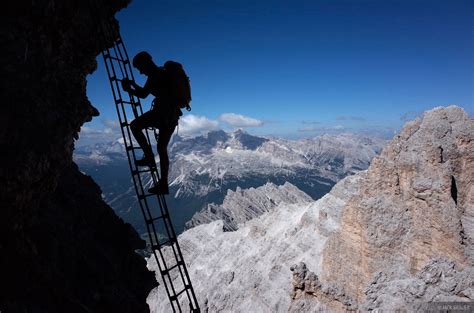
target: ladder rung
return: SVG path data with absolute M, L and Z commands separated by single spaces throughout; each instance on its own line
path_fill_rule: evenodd
M 162 247 L 166 245 L 174 243 L 175 240 L 171 239 L 167 241 L 165 241 L 165 242 L 153 245 L 152 244 L 152 249 L 156 250 L 160 250 L 161 248 Z
M 134 104 L 136 105 L 136 103 L 133 103 L 129 101 L 123 100 L 121 99 L 119 102 L 117 99 L 116 104 L 124 103 L 125 104 L 131 104 L 129 105 Z
M 141 194 L 143 195 L 138 195 L 138 199 L 142 200 L 149 197 L 156 196 L 156 194 Z
M 127 60 L 125 60 L 109 55 L 111 54 L 106 54 L 105 57 L 115 60 L 119 62 L 124 62 L 122 63 L 126 64 L 130 61 Z
M 128 151 L 135 150 L 141 150 L 141 148 L 137 146 L 126 146 L 126 150 Z
M 141 173 L 151 173 L 152 171 L 152 169 L 148 168 L 149 169 L 139 170 L 132 170 L 132 175 L 137 175 Z
M 153 222 L 157 220 L 166 218 L 168 217 L 167 214 L 163 214 L 165 215 L 161 215 L 161 216 L 149 219 L 146 219 L 146 223 L 148 224 L 152 224 Z
M 176 264 L 169 268 L 162 271 L 161 270 L 162 275 L 164 275 L 170 272 L 174 269 L 185 264 L 183 263 L 185 262 L 179 261 L 178 260 L 177 264 Z
M 160 250 L 173 248 L 175 256 L 175 261 L 168 263 L 175 265 L 160 271 L 164 281 L 167 274 L 169 279 L 170 272 L 174 270 L 174 274 L 180 274 L 183 281 L 181 287 L 185 289 L 173 288 L 169 295 L 169 299 L 172 305 L 186 292 L 189 298 L 190 293 L 195 300 L 189 302 L 189 307 L 190 311 L 195 313 L 200 312 L 199 305 L 195 297 L 193 287 L 186 269 L 186 265 L 179 247 L 179 243 L 174 231 L 170 216 L 167 211 L 166 202 L 163 194 L 148 193 L 146 187 L 142 182 L 143 177 L 142 173 L 148 173 L 153 180 L 153 186 L 160 180 L 156 163 L 150 167 L 151 163 L 145 167 L 137 166 L 137 154 L 142 154 L 136 150 L 142 150 L 139 146 L 134 144 L 130 137 L 130 124 L 127 120 L 128 110 L 124 110 L 127 104 L 131 105 L 135 117 L 142 111 L 142 106 L 139 98 L 130 93 L 125 92 L 121 86 L 125 80 L 132 79 L 129 75 L 131 63 L 129 59 L 123 42 L 119 35 L 110 38 L 114 43 L 114 47 L 102 50 L 102 54 L 104 58 L 109 80 L 114 97 L 115 105 L 118 110 L 118 115 L 125 142 L 125 148 L 128 159 L 133 180 L 135 186 L 136 196 L 142 207 L 146 207 L 147 213 L 143 209 L 144 218 L 153 254 L 158 264 L 163 256 Z M 167 229 L 168 237 L 163 237 L 158 239 L 159 234 L 156 228 L 155 222 L 160 225 L 163 222 Z M 166 212 L 161 215 L 151 216 L 150 210 L 159 205 L 160 213 Z M 120 72 L 116 72 L 116 67 L 120 67 Z M 177 267 L 180 273 L 175 273 Z M 177 307 L 181 310 L 179 302 Z M 155 131 L 155 138 L 158 133 Z M 149 198 L 155 196 L 159 198 Z M 162 258 L 160 262 L 165 262 Z M 146 200 L 148 197 L 150 201 Z
M 188 288 L 184 288 L 184 289 L 180 291 L 180 292 L 173 296 L 170 296 L 170 300 L 172 301 L 176 301 L 179 296 L 184 293 L 187 289 Z

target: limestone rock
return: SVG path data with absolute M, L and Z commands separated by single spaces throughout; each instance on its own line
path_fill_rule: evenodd
M 321 282 L 335 284 L 360 303 L 366 303 L 367 308 L 393 308 L 394 301 L 383 302 L 381 296 L 374 297 L 372 289 L 364 289 L 370 285 L 377 285 L 381 276 L 389 285 L 401 280 L 403 284 L 392 288 L 410 290 L 411 298 L 400 298 L 394 291 L 392 295 L 401 304 L 424 294 L 423 286 L 412 281 L 407 285 L 406 280 L 418 274 L 427 272 L 433 259 L 444 259 L 455 264 L 456 272 L 471 271 L 474 260 L 474 184 L 474 122 L 462 108 L 451 106 L 446 108 L 436 108 L 425 113 L 423 118 L 409 123 L 402 130 L 383 150 L 380 156 L 375 158 L 369 168 L 365 179 L 361 182 L 360 193 L 349 201 L 342 211 L 340 228 L 328 240 L 324 249 Z M 466 299 L 472 299 L 468 289 Z M 373 283 L 377 273 L 382 273 Z M 435 296 L 427 298 L 433 300 Z
M 338 213 L 327 214 L 324 221 L 318 221 L 326 205 L 334 211 L 340 210 L 348 199 L 358 192 L 358 184 L 352 183 L 361 179 L 365 172 L 361 172 L 355 175 L 347 177 L 337 184 L 343 186 L 332 191 L 317 202 L 288 204 L 282 203 L 271 210 L 239 226 L 237 230 L 230 232 L 223 232 L 224 221 L 220 220 L 194 227 L 186 231 L 179 236 L 180 245 L 202 310 L 212 312 L 287 312 L 292 302 L 290 295 L 293 291 L 290 267 L 294 264 L 302 261 L 320 277 L 321 253 L 328 235 L 336 229 Z M 149 294 L 148 301 L 152 312 L 166 312 L 170 310 L 162 283 Z M 149 258 L 148 267 L 153 270 L 157 268 L 155 260 Z M 172 251 L 166 248 L 164 253 L 172 259 Z M 173 281 L 179 285 L 179 277 L 174 272 Z M 157 280 L 162 281 L 158 274 Z
M 187 227 L 192 227 L 217 220 L 224 220 L 223 231 L 233 231 L 238 229 L 239 225 L 245 222 L 272 210 L 277 206 L 283 204 L 291 204 L 311 202 L 312 198 L 287 181 L 284 185 L 278 186 L 272 183 L 268 183 L 258 188 L 242 189 L 237 187 L 236 191 L 228 190 L 226 195 L 222 204 L 218 205 L 213 203 L 209 204 L 206 209 L 195 214 L 191 220 L 187 223 Z
M 446 108 L 436 108 L 425 113 L 424 118 L 409 123 L 384 149 L 380 157 L 374 159 L 368 170 L 343 179 L 325 196 L 311 205 L 283 204 L 247 222 L 233 232 L 224 232 L 222 220 L 198 226 L 183 233 L 179 238 L 202 310 L 217 311 L 260 312 L 343 312 L 353 310 L 415 311 L 421 309 L 419 302 L 448 301 L 473 301 L 474 290 L 473 263 L 473 224 L 474 122 L 460 107 L 451 106 Z M 153 312 L 167 311 L 159 286 L 149 295 L 148 302 Z M 153 260 L 149 260 L 149 268 L 157 268 Z

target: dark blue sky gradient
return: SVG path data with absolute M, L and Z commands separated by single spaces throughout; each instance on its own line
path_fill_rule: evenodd
M 407 112 L 418 113 L 438 105 L 459 104 L 472 115 L 474 111 L 473 80 L 474 65 L 473 24 L 473 1 L 452 0 L 448 1 L 338 1 L 153 1 L 135 0 L 129 7 L 118 14 L 123 38 L 131 56 L 142 50 L 150 51 L 157 64 L 172 59 L 183 63 L 192 83 L 193 99 L 193 114 L 215 119 L 223 113 L 233 112 L 265 121 L 264 127 L 249 130 L 254 133 L 296 136 L 310 136 L 311 132 L 299 132 L 303 128 L 302 121 L 313 122 L 321 128 L 337 126 L 347 128 L 397 128 L 403 123 L 400 118 Z M 116 119 L 104 70 L 100 67 L 89 79 L 88 92 L 91 100 L 103 114 L 98 119 Z M 99 121 L 94 121 L 91 126 L 99 127 Z

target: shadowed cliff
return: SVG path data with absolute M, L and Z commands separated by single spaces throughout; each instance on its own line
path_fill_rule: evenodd
M 108 43 L 101 41 L 87 1 L 18 1 L 10 3 L 2 21 L 1 36 L 3 51 L 0 59 L 2 70 L 2 105 L 0 141 L 1 150 L 0 157 L 0 272 L 2 292 L 0 296 L 0 310 L 10 312 L 148 312 L 145 300 L 148 293 L 156 283 L 152 273 L 147 271 L 145 261 L 133 251 L 143 248 L 144 244 L 129 224 L 124 224 L 101 199 L 101 191 L 91 178 L 80 173 L 72 158 L 74 140 L 82 124 L 99 114 L 86 97 L 86 75 L 96 69 L 95 58 Z M 120 9 L 126 6 L 128 1 L 103 1 L 95 1 L 100 9 L 94 12 L 100 20 L 108 20 Z

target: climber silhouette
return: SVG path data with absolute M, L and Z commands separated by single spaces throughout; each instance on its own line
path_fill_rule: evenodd
M 180 108 L 176 105 L 172 95 L 169 77 L 163 67 L 159 67 L 154 63 L 150 54 L 146 52 L 139 52 L 133 59 L 133 66 L 142 74 L 148 77 L 145 85 L 141 87 L 131 80 L 122 80 L 122 88 L 126 91 L 140 98 L 145 98 L 151 93 L 155 98 L 151 110 L 141 115 L 131 122 L 130 127 L 133 134 L 136 140 L 144 152 L 143 158 L 136 161 L 137 166 L 144 166 L 155 167 L 156 165 L 153 152 L 151 146 L 147 142 L 146 138 L 142 131 L 150 126 L 159 130 L 159 135 L 157 143 L 157 149 L 160 160 L 160 170 L 161 178 L 158 185 L 153 187 L 148 190 L 150 193 L 169 194 L 168 182 L 169 160 L 167 149 L 168 144 L 182 114 Z

